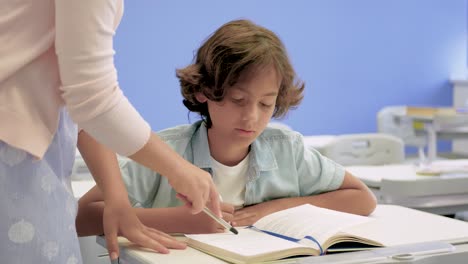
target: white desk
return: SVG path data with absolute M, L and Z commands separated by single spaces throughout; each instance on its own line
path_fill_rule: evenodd
M 161 254 L 135 247 L 124 239 L 119 238 L 119 244 L 121 245 L 120 256 L 120 264 L 152 264 L 167 263 L 176 264 L 180 263 L 186 264 L 222 264 L 229 263 L 192 248 L 188 247 L 184 250 L 171 250 L 169 254 Z M 102 237 L 96 237 L 96 243 L 104 247 L 105 245 L 105 239 Z M 183 237 L 178 238 L 183 240 Z
M 437 151 L 437 145 L 438 139 L 464 139 L 468 138 L 468 114 L 464 112 L 459 112 L 455 109 L 445 108 L 435 108 L 431 114 L 431 110 L 425 111 L 418 110 L 418 108 L 408 107 L 406 113 L 402 114 L 397 114 L 393 117 L 400 123 L 406 123 L 411 124 L 415 134 L 422 134 L 426 136 L 427 140 L 427 162 L 431 162 L 436 159 Z
M 377 264 L 389 263 L 410 264 L 439 264 L 443 263 L 456 264 L 466 264 L 468 256 L 468 243 L 454 245 L 454 251 L 448 253 L 422 254 L 413 253 L 412 248 L 429 246 L 433 243 L 423 243 L 419 244 L 400 246 L 378 249 L 370 251 L 356 252 L 322 256 L 318 258 L 316 257 L 309 257 L 295 260 L 294 262 L 286 262 L 284 263 L 309 264 L 327 263 L 352 264 L 368 263 Z
M 456 263 L 465 264 L 468 257 L 468 243 L 462 243 L 455 245 L 442 242 L 428 242 L 377 249 L 370 251 L 343 253 L 314 257 L 292 258 L 272 262 L 270 263 L 293 264 L 297 264 L 338 263 L 343 264 L 386 263 L 439 264 L 444 262 L 452 264 Z M 200 264 L 224 264 L 229 263 L 189 247 L 184 250 L 173 250 L 168 254 L 160 254 L 148 251 L 144 252 L 131 246 L 125 246 L 123 241 L 120 258 L 120 263 L 125 264 L 160 264 L 167 263 L 176 264 L 181 263 Z M 449 252 L 417 255 L 415 248 L 428 248 L 434 245 L 449 247 L 454 247 L 453 251 Z M 104 238 L 98 237 L 97 242 L 102 245 L 105 243 Z
M 360 179 L 376 194 L 379 203 L 384 204 L 395 204 L 439 214 L 446 215 L 468 210 L 468 174 L 456 174 L 436 176 L 425 176 L 417 175 L 415 171 L 414 165 L 407 164 L 397 165 L 367 166 L 351 166 L 345 167 L 348 171 Z M 468 160 L 447 160 L 443 163 L 457 162 L 468 162 Z
M 379 205 L 373 215 L 376 219 L 369 228 L 375 232 L 390 228 L 396 230 L 388 237 L 389 241 L 406 234 L 408 245 L 395 245 L 390 247 L 377 249 L 370 251 L 343 253 L 314 257 L 310 257 L 282 260 L 277 263 L 280 263 L 375 263 L 465 263 L 468 258 L 468 223 L 444 217 L 412 210 L 398 206 L 386 205 Z M 123 238 L 121 244 L 121 263 L 141 264 L 178 263 L 202 264 L 209 263 L 220 264 L 226 262 L 191 248 L 184 250 L 172 250 L 170 254 L 161 254 L 135 247 Z M 404 259 L 394 257 L 406 253 L 413 253 L 413 258 Z M 437 252 L 428 253 L 429 248 L 434 248 L 436 244 L 438 249 L 451 249 Z M 97 242 L 103 246 L 105 242 L 103 237 L 98 237 Z M 426 253 L 418 255 L 421 251 Z
M 75 198 L 79 199 L 81 197 L 93 187 L 96 185 L 95 181 L 93 180 L 87 180 L 83 181 L 72 181 L 72 187 Z

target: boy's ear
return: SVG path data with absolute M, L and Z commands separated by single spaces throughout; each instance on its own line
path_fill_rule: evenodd
M 206 96 L 199 92 L 198 91 L 195 95 L 195 97 L 199 103 L 204 103 L 209 99 Z

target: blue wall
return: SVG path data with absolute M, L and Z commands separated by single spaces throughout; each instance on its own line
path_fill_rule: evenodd
M 376 111 L 387 105 L 427 105 L 448 106 L 452 104 L 452 91 L 449 79 L 454 72 L 465 70 L 467 63 L 467 0 L 259 0 L 240 0 L 234 1 L 208 0 L 189 1 L 175 0 L 140 0 L 125 2 L 125 14 L 118 31 L 115 44 L 117 68 L 122 89 L 155 130 L 189 122 L 187 111 L 182 104 L 175 69 L 189 64 L 195 51 L 206 37 L 222 24 L 232 19 L 247 18 L 276 32 L 284 41 L 297 72 L 306 83 L 305 99 L 299 108 L 289 113 L 284 122 L 306 135 L 372 132 L 376 130 Z M 195 121 L 198 117 L 192 113 L 190 120 Z

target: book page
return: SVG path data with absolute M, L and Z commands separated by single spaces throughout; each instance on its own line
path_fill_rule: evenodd
M 300 240 L 310 235 L 322 245 L 328 238 L 342 230 L 349 227 L 372 221 L 372 218 L 356 215 L 317 207 L 309 204 L 299 206 L 280 211 L 269 215 L 256 222 L 253 226 L 259 229 L 280 234 Z M 315 242 L 308 240 L 304 240 L 300 242 L 304 242 L 308 245 Z
M 247 228 L 238 228 L 239 234 L 235 235 L 229 232 L 212 234 L 204 234 L 186 235 L 189 240 L 189 245 L 194 245 L 197 249 L 197 245 L 202 248 L 207 249 L 206 246 L 200 246 L 200 243 L 196 243 L 197 240 L 199 242 L 219 249 L 217 251 L 211 250 L 206 251 L 214 252 L 227 251 L 243 256 L 253 256 L 265 254 L 272 252 L 298 248 L 302 248 L 303 246 L 299 244 L 254 230 Z
M 346 234 L 378 241 L 385 246 L 395 246 L 404 244 L 419 243 L 429 241 L 442 241 L 455 242 L 460 241 L 464 242 L 468 241 L 468 223 L 466 222 L 447 217 L 429 213 L 417 210 L 394 205 L 379 205 L 371 215 L 375 220 L 367 224 L 350 227 L 343 230 Z

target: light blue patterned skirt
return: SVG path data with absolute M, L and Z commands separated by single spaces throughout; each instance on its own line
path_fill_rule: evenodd
M 61 111 L 58 129 L 53 140 L 42 160 L 36 160 L 29 154 L 23 151 L 12 147 L 0 141 L 0 263 L 12 264 L 17 263 L 50 263 L 71 264 L 82 263 L 75 225 L 75 221 L 77 210 L 77 202 L 72 193 L 70 176 L 75 155 L 77 132 L 76 126 L 71 120 L 65 110 Z

